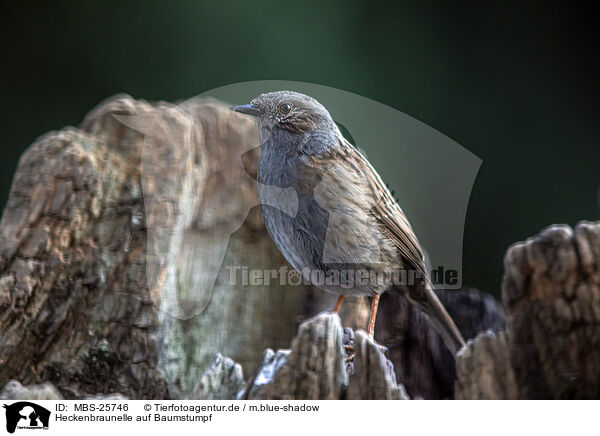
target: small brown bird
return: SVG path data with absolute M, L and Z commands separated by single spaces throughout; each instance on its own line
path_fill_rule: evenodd
M 258 170 L 258 187 L 261 213 L 271 237 L 290 264 L 315 285 L 339 296 L 333 312 L 339 311 L 345 295 L 367 295 L 373 297 L 367 330 L 369 335 L 373 335 L 380 294 L 386 291 L 399 292 L 409 301 L 425 313 L 454 355 L 465 343 L 462 335 L 434 292 L 426 270 L 423 253 L 416 235 L 402 210 L 377 173 L 363 155 L 343 137 L 328 111 L 312 97 L 290 91 L 280 91 L 260 95 L 247 105 L 235 106 L 233 110 L 253 116 L 259 129 L 262 149 Z M 296 214 L 289 214 L 290 207 L 277 207 L 281 202 L 278 189 L 293 188 L 297 195 Z M 398 277 L 398 271 L 409 272 L 407 281 L 400 283 L 377 277 Z M 353 273 L 354 280 L 344 283 L 339 277 L 349 272 Z M 367 275 L 369 280 L 357 280 L 358 275 L 363 278 Z

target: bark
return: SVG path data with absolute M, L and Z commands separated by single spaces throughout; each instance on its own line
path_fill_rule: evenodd
M 508 336 L 481 337 L 471 343 L 458 359 L 457 397 L 494 399 L 511 398 L 540 399 L 587 399 L 600 398 L 600 223 L 581 222 L 574 230 L 567 226 L 553 226 L 525 242 L 513 245 L 506 254 L 502 294 L 508 320 Z
M 505 332 L 497 334 L 491 331 L 480 334 L 463 350 L 457 360 L 457 374 L 456 399 L 518 399 L 519 397 L 514 371 L 510 363 L 509 353 L 507 345 L 507 336 Z
M 236 363 L 231 359 L 223 356 L 218 352 L 203 375 L 191 396 L 191 399 L 203 400 L 204 399 L 236 399 L 246 387 L 246 383 L 243 376 L 243 370 L 240 364 Z
M 306 321 L 299 328 L 298 336 L 294 339 L 291 350 L 279 350 L 276 354 L 271 350 L 266 351 L 261 368 L 242 397 L 249 399 L 409 399 L 402 384 L 397 384 L 392 363 L 385 357 L 383 347 L 377 344 L 361 330 L 357 331 L 353 344 L 355 354 L 352 362 L 347 361 L 348 355 L 343 346 L 345 340 L 355 335 L 342 327 L 340 318 L 336 314 L 322 313 L 314 318 Z
M 23 386 L 17 381 L 9 381 L 0 392 L 0 399 L 5 400 L 63 400 L 64 398 L 56 388 L 55 386 L 48 382 L 38 385 Z
M 455 360 L 449 352 L 440 337 L 422 313 L 409 304 L 400 295 L 387 293 L 381 297 L 379 313 L 375 336 L 389 351 L 391 360 L 394 364 L 397 379 L 402 381 L 411 397 L 429 399 L 450 399 L 454 397 L 454 385 L 456 378 Z M 440 298 L 466 339 L 486 330 L 501 331 L 505 329 L 506 321 L 502 307 L 491 297 L 473 289 L 468 288 L 457 291 L 438 291 Z
M 268 236 L 257 209 L 256 166 L 259 153 L 256 129 L 248 118 L 213 100 L 193 99 L 178 105 L 146 102 L 119 95 L 96 107 L 78 127 L 52 132 L 37 140 L 21 158 L 0 224 L 0 387 L 13 380 L 29 387 L 51 382 L 65 399 L 109 395 L 149 399 L 172 398 L 232 398 L 241 395 L 259 398 L 405 398 L 404 386 L 412 398 L 452 398 L 456 374 L 455 363 L 426 319 L 396 294 L 383 294 L 375 338 L 389 350 L 389 354 L 356 330 L 366 327 L 369 303 L 365 297 L 346 301 L 340 313 L 345 331 L 334 317 L 318 317 L 326 324 L 314 324 L 313 315 L 332 308 L 336 297 L 304 284 L 283 286 L 278 280 L 251 284 L 241 280 L 241 268 L 267 270 L 289 267 Z M 457 398 L 490 397 L 598 397 L 598 273 L 598 224 L 582 224 L 574 231 L 557 227 L 508 251 L 503 294 L 510 334 L 477 338 L 458 359 Z M 499 332 L 505 329 L 504 311 L 497 301 L 473 289 L 440 292 L 440 296 L 467 339 L 489 329 Z M 346 366 L 340 346 L 355 341 L 355 362 Z M 239 268 L 236 284 L 231 282 L 232 268 Z M 305 355 L 320 357 L 319 363 L 305 361 Z M 510 373 L 516 385 L 506 384 Z
M 355 346 L 356 353 L 354 360 L 347 391 L 347 399 L 380 399 L 391 400 L 410 399 L 405 389 L 404 385 L 397 383 L 393 364 L 385 355 L 386 348 L 378 344 L 363 331 L 360 330 L 356 332 Z
M 293 342 L 291 351 L 279 351 L 276 355 L 268 351 L 263 360 L 263 364 L 253 382 L 246 397 L 250 399 L 339 399 L 348 381 L 344 360 L 346 356 L 343 346 L 343 331 L 339 317 L 333 314 L 322 314 L 313 320 L 309 320 L 301 324 L 297 337 Z
M 230 285 L 228 265 L 262 269 L 278 268 L 286 264 L 268 236 L 256 208 L 257 200 L 255 185 L 257 135 L 253 122 L 219 102 L 195 99 L 177 106 L 166 103 L 150 104 L 119 95 L 95 108 L 78 127 L 49 133 L 37 141 L 22 155 L 0 226 L 0 386 L 13 379 L 29 384 L 52 381 L 67 399 L 117 391 L 131 398 L 190 398 L 200 379 L 216 353 L 221 351 L 254 372 L 266 347 L 287 347 L 300 321 L 329 303 L 333 297 L 325 297 L 308 286 L 282 286 L 277 282 L 262 286 Z M 352 301 L 344 310 L 352 313 Z

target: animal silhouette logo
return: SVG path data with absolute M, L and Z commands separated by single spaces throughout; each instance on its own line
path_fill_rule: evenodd
M 14 433 L 17 428 L 22 429 L 48 429 L 50 414 L 51 412 L 43 407 L 31 402 L 21 401 L 8 405 L 4 405 L 6 417 L 6 428 L 9 433 Z

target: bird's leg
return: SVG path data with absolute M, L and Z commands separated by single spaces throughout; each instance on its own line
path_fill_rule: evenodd
M 344 295 L 340 295 L 338 298 L 336 303 L 332 311 L 332 313 L 338 313 L 342 305 L 344 298 L 345 298 Z
M 372 298 L 372 300 L 369 320 L 368 325 L 368 333 L 369 337 L 373 338 L 374 334 L 374 330 L 380 295 L 378 294 L 374 294 Z

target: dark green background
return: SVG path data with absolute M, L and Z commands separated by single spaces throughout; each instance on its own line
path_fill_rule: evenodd
M 484 160 L 471 198 L 465 232 L 464 281 L 498 295 L 502 270 L 502 259 L 508 244 L 529 237 L 551 223 L 574 224 L 581 219 L 596 219 L 600 155 L 599 99 L 600 95 L 597 33 L 598 10 L 579 2 L 544 2 L 392 3 L 336 1 L 278 2 L 273 1 L 169 2 L 126 1 L 48 2 L 1 4 L 2 94 L 0 113 L 0 207 L 4 206 L 18 157 L 29 144 L 46 131 L 78 124 L 86 112 L 107 96 L 120 92 L 151 100 L 179 100 L 228 83 L 266 79 L 298 80 L 336 87 L 380 101 L 418 119 L 449 136 Z

